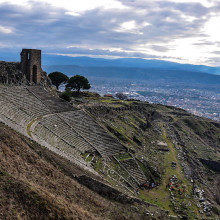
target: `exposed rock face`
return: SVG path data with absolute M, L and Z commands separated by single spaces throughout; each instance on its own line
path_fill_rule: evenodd
M 161 118 L 162 117 L 160 113 L 156 111 L 153 111 L 151 114 L 152 120 L 157 120 Z
M 20 68 L 20 63 L 16 62 L 7 62 L 1 61 L 0 64 L 0 83 L 7 84 L 12 84 L 18 85 L 27 83 L 25 75 L 22 72 Z

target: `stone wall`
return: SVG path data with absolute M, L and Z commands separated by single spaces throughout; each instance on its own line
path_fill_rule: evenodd
M 24 75 L 26 75 L 26 77 L 30 83 L 40 84 L 41 80 L 42 71 L 41 66 L 41 50 L 31 49 L 22 49 L 21 56 L 21 69 Z
M 46 72 L 43 71 L 41 67 L 41 50 L 31 49 L 22 49 L 21 56 L 21 62 L 8 62 L 0 61 L 0 84 L 15 85 L 31 85 L 40 84 L 44 86 L 45 87 L 49 87 L 52 85 L 51 81 L 47 76 Z
M 8 62 L 0 61 L 0 83 L 4 84 L 17 85 L 26 84 L 26 78 L 23 74 L 20 67 L 20 63 L 18 62 Z
M 41 65 L 41 50 L 29 49 L 23 49 L 20 55 L 21 55 L 21 62 L 8 62 L 0 61 L 0 84 L 13 85 L 31 85 L 40 84 L 44 86 L 45 87 L 49 87 L 52 85 L 51 80 L 47 77 L 47 73 L 42 70 Z
M 101 182 L 90 177 L 84 175 L 82 176 L 76 177 L 77 181 L 92 190 L 103 196 L 109 197 L 108 198 L 119 202 L 122 203 L 132 204 L 137 203 L 146 205 L 146 207 L 153 206 L 157 207 L 156 206 L 156 205 L 151 204 L 137 198 L 128 196 L 122 193 L 108 185 Z

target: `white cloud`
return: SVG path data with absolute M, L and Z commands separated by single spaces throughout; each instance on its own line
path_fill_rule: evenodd
M 37 1 L 47 3 L 54 7 L 62 8 L 67 11 L 64 13 L 73 16 L 79 16 L 85 12 L 89 10 L 93 10 L 97 8 L 102 8 L 106 10 L 113 9 L 125 9 L 129 7 L 125 6 L 120 2 L 116 0 L 61 0 L 63 1 L 57 0 L 39 0 Z
M 33 3 L 39 3 L 48 4 L 54 7 L 61 8 L 62 8 L 68 11 L 68 14 L 75 15 L 88 10 L 92 10 L 97 8 L 110 9 L 124 9 L 129 7 L 123 5 L 120 1 L 114 0 L 61 0 L 14 0 L 10 0 L 4 1 L 6 0 L 0 0 L 0 4 L 2 3 L 6 3 L 14 5 L 30 6 Z
M 5 34 L 9 34 L 13 33 L 13 30 L 10 28 L 3 26 L 0 25 L 0 32 L 4 33 Z
M 80 16 L 81 14 L 76 12 L 70 11 L 64 13 L 67 15 L 76 16 Z
M 2 45 L 11 45 L 17 47 L 32 47 L 43 48 L 45 52 L 50 51 L 52 47 L 61 54 L 80 54 L 101 56 L 136 57 L 149 58 L 150 56 L 167 59 L 197 64 L 209 64 L 212 57 L 216 62 L 216 56 L 220 55 L 212 52 L 218 50 L 217 43 L 220 39 L 220 33 L 218 29 L 220 21 L 220 7 L 219 0 L 61 0 L 0 0 L 0 18 L 1 22 L 0 27 L 0 35 Z M 68 44 L 71 52 L 66 51 Z
M 206 24 L 203 30 L 205 34 L 206 33 L 209 37 L 209 40 L 214 41 L 219 41 L 220 39 L 220 33 L 219 29 L 220 21 L 220 16 L 216 17 L 212 17 Z
M 8 4 L 20 6 L 27 8 L 30 8 L 31 6 L 30 0 L 10 0 L 4 1 L 6 0 L 0 0 L 0 4 Z
M 132 21 L 123 22 L 119 27 L 114 30 L 117 32 L 121 32 L 136 33 L 140 33 L 138 28 L 137 27 L 136 23 L 133 19 Z
M 143 28 L 150 25 L 148 22 L 144 22 L 140 24 L 137 24 L 135 20 L 129 20 L 131 21 L 127 21 L 120 24 L 119 27 L 115 28 L 114 31 L 118 32 L 122 32 L 134 34 L 138 34 L 143 35 L 143 32 L 140 30 Z
M 57 0 L 46 0 L 46 2 L 47 2 L 54 6 L 59 7 L 63 7 L 69 10 L 73 10 L 78 12 L 95 9 L 100 7 L 106 9 L 121 9 L 128 8 L 125 6 L 120 2 L 116 0 L 77 0 L 61 0 L 63 1 Z M 39 0 L 42 1 L 44 2 L 44 0 Z
M 184 3 L 199 3 L 207 7 L 209 7 L 213 6 L 215 2 L 218 2 L 215 0 L 163 0 L 165 3 L 165 1 L 169 2 Z M 157 1 L 159 0 L 155 0 Z
M 8 1 L 4 0 L 0 0 L 0 4 L 4 3 L 2 4 L 7 3 L 13 4 L 24 5 L 26 4 L 30 1 L 26 0 L 15 0 L 17 1 L 11 0 L 6 0 Z

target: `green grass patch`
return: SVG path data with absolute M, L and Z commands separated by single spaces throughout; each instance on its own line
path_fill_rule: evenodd
M 98 159 L 96 163 L 94 168 L 95 168 L 96 171 L 99 171 L 102 167 L 102 162 L 101 158 L 99 159 Z
M 91 155 L 90 155 L 86 158 L 86 162 L 90 162 L 92 160 L 93 156 Z
M 31 121 L 28 123 L 26 130 L 27 128 L 27 134 L 31 137 L 32 137 L 31 132 L 31 130 L 30 129 L 33 124 L 37 119 L 35 119 Z
M 120 154 L 115 157 L 120 161 L 123 161 L 128 160 L 133 158 L 128 154 L 126 153 L 124 154 Z
M 140 194 L 140 198 L 147 202 L 154 204 L 161 208 L 170 212 L 170 214 L 174 214 L 172 206 L 172 203 L 170 201 L 170 197 L 169 192 L 167 192 L 162 188 L 160 187 L 157 189 L 150 190 L 148 193 L 146 190 L 141 191 Z
M 107 129 L 114 135 L 122 141 L 126 143 L 129 142 L 129 139 L 120 132 L 120 129 L 118 129 L 111 127 L 108 125 L 107 124 Z
M 89 154 L 90 153 L 84 153 L 82 156 L 85 160 L 86 158 Z
M 180 187 L 184 186 L 182 185 L 186 185 L 186 191 L 184 194 L 180 195 L 176 192 L 176 196 L 175 197 L 176 201 L 175 203 L 179 210 L 179 212 L 187 212 L 189 219 L 193 219 L 194 218 L 192 213 L 194 213 L 198 211 L 196 206 L 193 203 L 191 206 L 187 207 L 187 210 L 184 209 L 183 206 L 184 203 L 188 204 L 189 202 L 194 203 L 192 202 L 193 198 L 191 196 L 187 197 L 185 197 L 185 193 L 186 194 L 190 195 L 192 187 L 187 180 L 183 172 L 183 170 L 180 164 L 180 162 L 177 158 L 177 151 L 174 146 L 172 142 L 167 136 L 166 130 L 161 126 L 163 130 L 162 139 L 167 143 L 170 150 L 169 152 L 164 154 L 163 157 L 163 166 L 165 170 L 166 171 L 163 173 L 161 182 L 160 186 L 149 191 L 145 190 L 141 191 L 140 197 L 144 200 L 151 203 L 155 204 L 159 207 L 169 211 L 171 215 L 176 214 L 174 208 L 173 204 L 171 202 L 170 196 L 170 192 L 166 187 L 166 186 L 169 182 L 169 178 L 175 174 L 178 179 Z M 175 161 L 177 164 L 176 169 L 173 169 L 171 165 L 172 161 Z

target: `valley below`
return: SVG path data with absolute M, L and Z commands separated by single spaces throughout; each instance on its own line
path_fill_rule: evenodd
M 96 59 L 91 59 L 89 63 L 76 63 L 81 64 L 85 66 L 67 65 L 48 65 L 43 68 L 49 73 L 55 71 L 60 71 L 66 74 L 70 77 L 76 74 L 84 75 L 88 78 L 91 84 L 91 91 L 97 92 L 101 95 L 108 94 L 115 96 L 115 94 L 121 92 L 127 95 L 128 98 L 133 99 L 137 99 L 143 101 L 147 101 L 151 103 L 157 103 L 182 108 L 193 114 L 215 120 L 220 121 L 220 76 L 203 72 L 181 69 L 166 69 L 167 67 L 162 65 L 158 67 L 154 66 L 150 68 L 127 67 L 123 66 L 118 67 L 112 66 L 106 66 L 109 64 L 105 63 L 99 64 Z

